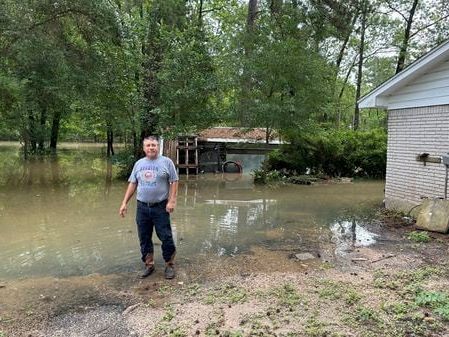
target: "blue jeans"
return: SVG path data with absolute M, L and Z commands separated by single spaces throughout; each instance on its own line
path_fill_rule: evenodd
M 162 243 L 162 255 L 165 262 L 171 262 L 174 257 L 176 250 L 173 238 L 169 214 L 166 210 L 167 201 L 166 200 L 154 205 L 150 205 L 137 201 L 137 207 L 136 220 L 140 244 L 140 248 L 142 257 L 142 261 L 146 262 L 147 256 L 153 255 L 154 249 L 152 240 L 153 228 L 155 228 L 158 237 Z

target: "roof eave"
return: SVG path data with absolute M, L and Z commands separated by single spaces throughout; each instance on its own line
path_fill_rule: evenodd
M 385 98 L 400 87 L 401 87 L 408 83 L 412 78 L 420 73 L 425 71 L 432 65 L 445 58 L 446 53 L 449 51 L 449 39 L 447 41 L 436 47 L 410 65 L 399 73 L 392 77 L 363 97 L 358 102 L 359 108 L 387 108 L 387 101 Z
M 388 102 L 386 97 L 382 96 L 378 96 L 370 95 L 371 96 L 366 96 L 361 99 L 358 101 L 358 105 L 360 109 L 371 108 L 388 108 Z

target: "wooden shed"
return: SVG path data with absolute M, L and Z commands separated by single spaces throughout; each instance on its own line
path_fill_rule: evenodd
M 359 108 L 386 108 L 388 112 L 388 139 L 386 181 L 385 190 L 385 203 L 387 208 L 401 210 L 407 212 L 427 198 L 446 198 L 447 168 L 442 159 L 449 151 L 449 40 L 426 54 L 422 57 L 359 100 Z
M 239 161 L 238 165 L 242 164 L 241 169 L 250 170 L 252 166 L 248 165 L 248 161 L 261 163 L 266 153 L 278 147 L 282 143 L 276 131 L 271 133 L 267 144 L 266 134 L 266 130 L 262 128 L 217 127 L 202 130 L 202 131 L 195 135 L 186 135 L 180 136 L 175 140 L 168 140 L 164 141 L 162 146 L 163 154 L 171 158 L 174 162 L 179 172 L 183 174 L 197 174 L 200 172 L 219 172 L 223 171 L 227 162 Z M 234 158 L 246 155 L 245 162 L 240 162 L 243 158 Z

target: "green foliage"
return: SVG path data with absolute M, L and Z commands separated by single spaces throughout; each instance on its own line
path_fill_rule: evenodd
M 343 299 L 347 305 L 352 305 L 360 301 L 361 295 L 356 292 L 352 287 L 340 282 L 335 282 L 327 280 L 321 282 L 320 287 L 318 291 L 319 296 L 326 299 L 335 300 Z
M 162 318 L 163 321 L 168 321 L 168 322 L 172 321 L 175 316 L 175 314 L 172 306 L 168 305 L 167 307 L 166 305 L 166 311 L 163 317 Z
M 274 288 L 271 292 L 272 295 L 276 297 L 279 303 L 279 304 L 288 306 L 289 307 L 295 306 L 299 304 L 304 300 L 297 292 L 296 288 L 289 284 L 285 284 L 277 288 Z
M 386 273 L 383 271 L 379 270 L 375 272 L 373 282 L 374 287 L 383 289 L 387 289 L 397 291 L 403 298 L 411 301 L 415 300 L 416 295 L 423 291 L 422 282 L 429 279 L 433 276 L 438 275 L 442 275 L 442 270 L 431 267 L 427 267 L 423 268 L 419 268 L 411 271 L 402 271 L 398 273 Z
M 209 126 L 228 124 L 266 128 L 268 132 L 279 131 L 291 141 L 291 147 L 271 155 L 272 169 L 287 169 L 301 173 L 307 168 L 333 176 L 358 174 L 363 176 L 380 177 L 384 175 L 385 137 L 383 132 L 352 133 L 345 130 L 351 124 L 356 90 L 351 82 L 358 57 L 360 28 L 359 3 L 350 1 L 341 3 L 314 1 L 302 5 L 297 1 L 258 2 L 253 26 L 248 27 L 248 2 L 233 0 L 187 1 L 179 0 L 129 1 L 87 0 L 67 1 L 33 0 L 26 2 L 2 0 L 0 8 L 0 139 L 21 139 L 25 153 L 44 153 L 49 144 L 54 148 L 59 139 L 79 141 L 104 141 L 109 135 L 134 146 L 134 156 L 138 151 L 141 137 L 149 133 L 158 133 L 170 137 L 197 131 Z M 381 9 L 369 13 L 363 79 L 363 91 L 369 90 L 392 74 L 396 57 L 377 55 L 387 45 L 398 47 L 402 42 L 404 29 L 401 18 L 384 15 L 386 3 L 368 1 L 370 7 Z M 435 0 L 425 4 L 420 2 L 415 18 L 425 29 L 409 44 L 408 61 L 412 60 L 435 43 L 443 41 L 447 35 L 447 6 Z M 367 130 L 385 126 L 385 112 L 372 109 L 362 113 L 361 128 Z M 410 7 L 407 2 L 394 0 L 387 4 L 406 14 Z M 310 123 L 344 130 L 324 131 L 315 127 L 308 131 Z
M 204 301 L 206 304 L 223 303 L 231 304 L 240 303 L 244 303 L 247 299 L 247 292 L 242 288 L 236 286 L 230 283 L 227 283 L 220 287 L 211 290 L 205 295 Z
M 271 152 L 268 157 L 266 164 L 267 170 L 287 170 L 298 174 L 305 174 L 308 168 L 314 174 L 325 174 L 331 176 L 358 176 L 379 178 L 385 176 L 386 160 L 386 135 L 383 130 L 361 131 L 352 131 L 330 130 L 310 133 L 291 132 L 289 136 L 291 143 L 283 146 L 280 150 Z
M 445 320 L 449 321 L 449 298 L 448 294 L 440 292 L 430 291 L 423 291 L 418 293 L 416 297 L 415 302 L 417 305 L 432 308 L 434 312 L 441 316 Z
M 426 243 L 430 241 L 431 239 L 427 231 L 413 231 L 409 233 L 408 232 L 407 238 L 412 241 L 419 243 Z
M 132 171 L 134 164 L 136 160 L 133 149 L 129 148 L 127 148 L 123 150 L 114 155 L 112 159 L 113 163 L 117 167 L 119 171 L 118 176 L 124 179 L 128 179 L 128 178 Z
M 401 302 L 389 302 L 387 303 L 383 303 L 382 306 L 382 310 L 386 312 L 388 314 L 392 314 L 396 316 L 397 318 L 401 318 L 405 316 L 417 308 L 417 306 L 413 304 Z
M 424 291 L 419 293 L 416 297 L 415 301 L 417 305 L 423 306 L 427 306 L 432 307 L 439 306 L 443 304 L 446 304 L 449 300 L 449 298 L 447 294 L 439 292 L 430 292 Z
M 263 169 L 257 169 L 252 172 L 252 173 L 254 177 L 254 182 L 257 184 L 270 184 L 283 182 L 287 182 L 287 176 L 286 174 L 276 170 L 266 170 L 262 168 Z
M 375 322 L 379 320 L 378 314 L 373 310 L 373 309 L 361 306 L 356 309 L 355 318 L 358 322 L 364 323 Z
M 329 325 L 322 321 L 321 321 L 314 316 L 313 316 L 306 321 L 305 330 L 306 336 L 311 337 L 323 337 L 327 336 L 332 337 L 338 337 L 343 336 L 337 332 L 332 331 L 331 327 L 327 326 Z
M 76 2 L 62 1 L 56 3 L 49 1 L 32 1 L 26 4 L 7 2 L 3 8 L 9 21 L 8 27 L 0 27 L 2 42 L 8 47 L 4 48 L 0 63 L 0 78 L 7 79 L 6 83 L 2 80 L 0 84 L 2 95 L 8 98 L 5 102 L 4 111 L 17 135 L 25 143 L 25 152 L 42 151 L 49 141 L 51 146 L 56 146 L 61 121 L 75 111 L 78 103 L 92 103 L 92 95 L 101 85 L 100 76 L 106 82 L 111 80 L 103 77 L 104 61 L 98 54 L 98 45 L 106 44 L 113 48 L 117 41 L 117 25 L 114 18 L 114 12 L 104 1 L 94 2 L 82 0 Z
M 219 117 L 214 114 L 216 110 L 213 103 L 214 92 L 217 88 L 215 70 L 207 50 L 207 39 L 204 32 L 195 24 L 180 30 L 165 32 L 164 38 L 170 42 L 160 69 L 158 76 L 161 87 L 160 126 L 168 136 L 175 136 L 179 134 L 191 133 L 216 123 Z
M 372 88 L 374 88 L 380 85 L 388 79 L 394 75 L 395 69 L 395 65 L 396 57 L 377 57 L 368 60 L 367 65 L 367 70 L 365 75 L 366 77 L 366 81 L 370 84 Z
M 178 327 L 174 328 L 176 329 L 170 330 L 170 331 L 168 335 L 170 337 L 183 337 L 187 336 L 187 334 L 182 328 Z

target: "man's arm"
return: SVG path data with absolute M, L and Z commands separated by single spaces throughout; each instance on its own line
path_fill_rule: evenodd
M 122 217 L 124 217 L 127 211 L 127 205 L 130 199 L 134 193 L 137 187 L 137 184 L 135 183 L 129 183 L 123 200 L 119 210 L 119 215 Z
M 166 211 L 170 213 L 173 212 L 173 211 L 176 206 L 176 202 L 178 187 L 178 181 L 173 181 L 175 182 L 170 183 L 169 192 L 169 196 L 166 208 Z

